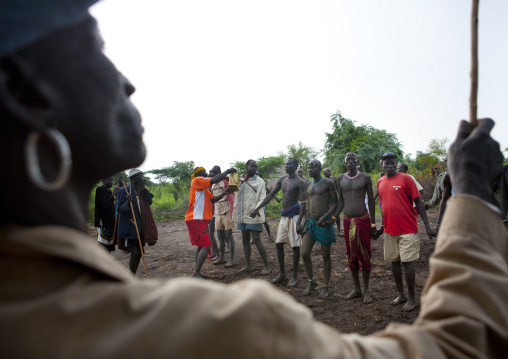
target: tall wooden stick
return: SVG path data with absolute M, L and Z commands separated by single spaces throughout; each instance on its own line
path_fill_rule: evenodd
M 145 271 L 146 276 L 147 280 L 149 278 L 145 261 L 143 248 L 140 237 L 139 231 L 136 220 L 135 213 L 133 208 L 132 201 L 129 201 L 130 206 L 132 213 L 132 217 L 134 218 L 130 221 L 134 224 L 136 230 L 138 241 L 139 246 L 141 251 L 142 260 Z M 130 177 L 129 179 L 129 188 L 131 189 L 130 193 L 127 189 L 127 188 L 124 183 L 123 180 L 121 180 L 124 187 L 129 195 L 132 193 L 132 187 Z
M 471 87 L 469 103 L 470 103 L 469 118 L 470 122 L 473 127 L 476 127 L 478 123 L 477 120 L 477 104 L 478 82 L 478 20 L 479 0 L 473 0 L 472 8 L 471 25 Z

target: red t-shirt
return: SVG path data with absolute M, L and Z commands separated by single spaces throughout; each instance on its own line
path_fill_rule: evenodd
M 419 193 L 412 177 L 403 173 L 397 173 L 395 176 L 389 177 L 384 176 L 377 181 L 377 190 L 379 195 L 384 221 L 384 231 L 390 235 L 398 235 L 412 233 L 418 233 L 417 211 L 413 206 L 413 202 L 415 198 L 420 197 Z

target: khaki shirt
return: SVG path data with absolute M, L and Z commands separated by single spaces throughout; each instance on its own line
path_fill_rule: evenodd
M 190 279 L 175 279 L 166 281 L 136 280 L 91 239 L 76 230 L 54 226 L 28 228 L 4 228 L 0 233 L 0 339 L 0 358 L 15 358 L 242 358 L 391 358 L 503 358 L 508 351 L 508 271 L 505 259 L 507 236 L 498 215 L 474 196 L 457 195 L 449 200 L 435 252 L 430 261 L 431 274 L 423 292 L 420 315 L 413 325 L 390 325 L 384 330 L 368 337 L 352 334 L 345 335 L 328 326 L 314 320 L 310 310 L 267 282 L 256 280 L 241 281 L 230 285 Z

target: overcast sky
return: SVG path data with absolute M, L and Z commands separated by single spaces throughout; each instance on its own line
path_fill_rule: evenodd
M 106 43 L 105 52 L 138 89 L 132 98 L 142 115 L 148 154 L 142 170 L 171 166 L 174 161 L 192 161 L 208 170 L 217 163 L 224 171 L 231 162 L 273 155 L 300 141 L 319 150 L 323 148 L 326 133 L 331 131 L 330 116 L 340 109 L 344 117 L 394 133 L 402 143 L 404 152 L 415 156 L 418 150 L 425 151 L 431 139 L 454 138 L 459 120 L 468 118 L 470 82 L 470 29 L 471 1 L 459 0 L 370 0 L 301 1 L 297 0 L 244 1 L 196 0 L 183 1 L 161 0 L 104 0 L 90 10 L 98 20 L 101 33 Z M 497 122 L 492 136 L 500 142 L 502 149 L 508 147 L 508 0 L 485 0 L 480 2 L 479 41 L 479 84 L 478 117 L 491 117 Z

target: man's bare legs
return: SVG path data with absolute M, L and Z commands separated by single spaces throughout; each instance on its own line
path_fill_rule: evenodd
M 216 265 L 222 264 L 226 263 L 224 256 L 225 247 L 226 235 L 225 230 L 217 230 L 217 235 L 219 240 L 220 250 L 220 254 L 219 258 L 214 261 L 213 264 Z
M 396 262 L 392 262 L 392 269 L 399 295 L 391 304 L 396 305 L 406 302 L 402 309 L 404 311 L 412 311 L 416 306 L 415 298 L 414 294 L 415 280 L 415 272 L 413 262 L 406 262 L 402 263 L 404 267 L 406 283 L 408 287 L 408 297 L 405 296 L 402 279 L 402 270 L 401 262 L 400 261 Z
M 249 230 L 243 230 L 241 231 L 242 237 L 242 244 L 243 246 L 246 263 L 245 267 L 239 270 L 239 272 L 252 272 L 251 257 L 251 247 L 250 243 L 251 231 Z
M 260 236 L 261 232 L 255 231 L 250 231 L 252 232 L 253 244 L 256 246 L 261 257 L 264 265 L 264 268 L 260 275 L 267 275 L 271 273 L 271 270 L 268 264 L 268 259 L 266 251 L 261 241 L 261 237 Z
M 208 222 L 209 233 L 209 237 L 211 241 L 212 245 L 212 259 L 218 259 L 219 255 L 219 252 L 217 242 L 215 236 L 215 224 L 213 220 L 212 220 Z
M 358 264 L 351 272 L 354 284 L 354 289 L 346 298 L 347 300 L 363 296 L 360 288 L 359 273 Z M 362 272 L 364 284 L 364 290 L 363 295 L 364 299 L 363 301 L 366 305 L 372 302 L 370 295 L 369 288 L 370 272 L 364 269 Z
M 293 272 L 292 277 L 287 286 L 292 287 L 294 287 L 298 282 L 298 270 L 300 258 L 300 247 L 293 247 Z
M 303 237 L 302 242 L 302 257 L 304 265 L 307 275 L 309 279 L 309 283 L 307 288 L 304 293 L 304 295 L 310 295 L 312 291 L 316 288 L 318 284 L 314 278 L 313 272 L 312 265 L 311 255 L 312 249 L 315 243 L 314 239 L 307 232 Z
M 206 275 L 200 273 L 202 265 L 203 265 L 208 253 L 210 249 L 209 245 L 208 247 L 198 247 L 196 251 L 196 262 L 195 269 L 192 277 L 207 279 L 210 278 Z
M 242 244 L 243 244 L 246 261 L 246 266 L 239 271 L 244 272 L 252 272 L 251 256 L 251 252 L 250 239 L 252 234 L 252 243 L 256 246 L 261 257 L 263 261 L 265 269 L 259 274 L 264 275 L 268 275 L 271 271 L 268 264 L 268 260 L 266 251 L 260 239 L 260 232 L 256 231 L 247 230 L 241 231 L 242 235 Z
M 226 265 L 225 264 L 225 268 L 229 268 L 233 266 L 234 265 L 235 245 L 233 236 L 232 231 L 232 229 L 228 230 L 226 230 L 226 239 L 229 244 L 230 252 L 230 259 Z
M 320 294 L 319 293 L 319 298 L 323 299 L 329 296 L 329 285 L 331 274 L 331 258 L 330 253 L 331 249 L 331 245 L 321 245 L 321 253 L 323 258 L 324 268 L 323 267 L 324 275 L 324 282 L 322 290 Z
M 280 273 L 279 274 L 276 278 L 271 281 L 273 284 L 277 284 L 286 280 L 287 279 L 285 271 L 284 249 L 284 243 L 276 243 L 277 257 L 280 269 Z
M 265 222 L 263 224 L 268 235 L 268 242 L 270 243 L 274 243 L 274 239 L 272 235 L 271 234 L 270 227 L 267 221 L 265 219 Z

